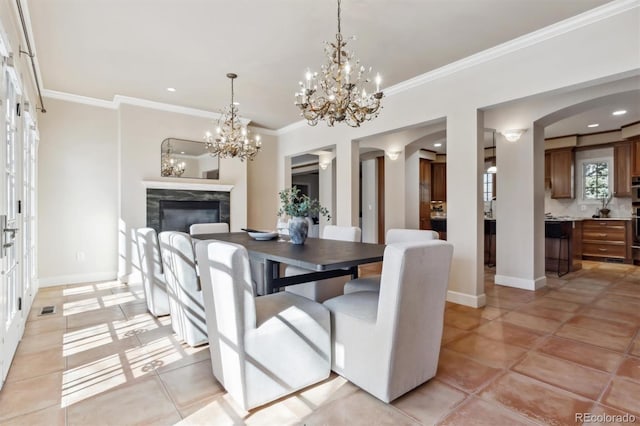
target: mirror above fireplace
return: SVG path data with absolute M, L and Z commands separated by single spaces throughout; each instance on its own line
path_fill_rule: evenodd
M 210 154 L 206 148 L 206 144 L 203 142 L 174 138 L 167 138 L 161 142 L 161 177 L 168 177 L 197 178 L 208 179 L 219 179 L 219 158 Z

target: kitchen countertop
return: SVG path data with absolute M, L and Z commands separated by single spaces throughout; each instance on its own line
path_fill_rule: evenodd
M 629 217 L 598 218 L 582 217 L 567 217 L 561 216 L 559 217 L 545 218 L 545 221 L 554 222 L 568 222 L 589 220 L 608 221 L 629 221 L 633 219 Z M 433 216 L 429 219 L 434 220 L 447 220 L 447 216 Z M 484 220 L 496 221 L 496 218 L 492 218 L 484 217 Z

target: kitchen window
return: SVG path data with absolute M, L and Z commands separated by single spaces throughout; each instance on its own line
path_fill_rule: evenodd
M 483 199 L 486 203 L 487 202 L 491 201 L 494 195 L 493 193 L 493 189 L 494 187 L 493 182 L 495 174 L 491 173 L 484 173 L 483 186 Z
M 582 198 L 586 201 L 593 201 L 602 199 L 608 197 L 610 190 L 610 184 L 609 180 L 610 176 L 610 166 L 609 161 L 603 160 L 590 160 L 582 163 L 582 181 L 583 185 Z

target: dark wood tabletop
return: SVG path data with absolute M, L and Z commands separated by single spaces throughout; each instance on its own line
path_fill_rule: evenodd
M 363 264 L 382 261 L 385 247 L 384 245 L 313 238 L 307 238 L 304 244 L 300 245 L 293 244 L 287 240 L 279 238 L 267 241 L 259 241 L 252 238 L 245 232 L 236 232 L 232 233 L 206 234 L 194 235 L 193 238 L 200 240 L 219 240 L 243 245 L 252 257 L 267 260 L 284 263 L 315 271 L 324 271 L 352 267 Z
M 251 259 L 263 263 L 264 277 L 264 293 L 268 294 L 277 291 L 282 287 L 341 276 L 350 275 L 354 278 L 358 278 L 358 265 L 382 261 L 385 247 L 384 245 L 313 238 L 307 238 L 304 244 L 300 245 L 292 244 L 288 239 L 278 238 L 266 241 L 259 241 L 252 238 L 245 232 L 202 234 L 194 235 L 193 238 L 199 240 L 216 240 L 240 244 L 246 248 Z M 280 277 L 280 263 L 296 266 L 309 270 L 309 273 Z M 257 282 L 260 278 L 254 277 Z

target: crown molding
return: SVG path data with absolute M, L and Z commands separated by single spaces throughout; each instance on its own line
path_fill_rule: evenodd
M 43 97 L 53 99 L 60 100 L 88 105 L 102 108 L 111 109 L 117 109 L 117 107 L 113 101 L 106 100 L 79 95 L 63 92 L 46 89 L 42 90 Z
M 407 91 L 424 84 L 450 75 L 471 67 L 496 59 L 500 57 L 534 45 L 619 14 L 635 8 L 640 7 L 640 0 L 616 0 L 564 20 L 477 53 L 389 87 L 384 90 L 385 96 L 390 96 Z M 290 132 L 304 125 L 306 121 L 302 120 L 277 129 L 276 134 L 282 135 Z
M 640 0 L 617 0 L 532 32 L 480 52 L 421 75 L 392 86 L 385 90 L 386 94 L 391 95 L 411 89 L 423 84 L 489 61 L 562 35 L 572 31 L 608 18 L 640 6 Z
M 88 105 L 102 108 L 118 110 L 123 105 L 129 105 L 169 112 L 182 114 L 197 117 L 217 120 L 223 115 L 215 112 L 198 109 L 172 104 L 163 103 L 140 98 L 117 95 L 111 101 L 69 93 L 45 89 L 43 92 L 43 97 Z M 248 125 L 252 121 L 247 118 L 241 117 L 240 120 L 243 125 Z

